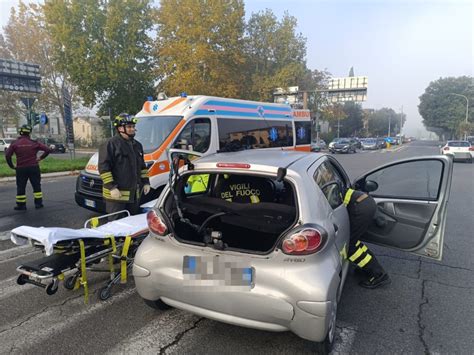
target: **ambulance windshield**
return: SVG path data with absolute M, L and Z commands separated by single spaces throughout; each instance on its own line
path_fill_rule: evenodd
M 138 121 L 136 125 L 136 134 L 135 139 L 143 145 L 144 153 L 150 153 L 157 149 L 170 134 L 180 121 L 183 116 L 149 116 L 147 117 L 138 117 Z

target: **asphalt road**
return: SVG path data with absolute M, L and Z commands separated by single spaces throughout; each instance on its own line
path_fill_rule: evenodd
M 89 305 L 84 305 L 81 291 L 67 291 L 61 287 L 56 295 L 47 296 L 44 290 L 29 285 L 17 286 L 15 267 L 28 260 L 38 258 L 41 254 L 28 247 L 17 247 L 7 240 L 2 240 L 0 246 L 0 353 L 40 354 L 45 353 L 174 353 L 178 354 L 273 353 L 283 354 L 312 353 L 313 344 L 290 333 L 273 333 L 232 326 L 202 318 L 177 310 L 162 312 L 150 309 L 141 301 L 134 288 L 132 279 L 126 285 L 117 287 L 112 298 L 104 302 L 98 300 L 97 291 L 108 278 L 102 274 L 90 274 L 91 295 Z M 437 262 L 384 248 L 373 248 L 392 279 L 392 285 L 382 289 L 368 290 L 358 287 L 356 276 L 349 276 L 338 311 L 337 335 L 334 353 L 347 354 L 400 353 L 471 354 L 474 347 L 474 276 L 473 257 L 474 165 L 455 163 L 447 221 L 443 262 Z M 77 227 L 94 214 L 75 206 L 73 199 L 75 179 L 71 177 L 43 180 L 45 209 L 35 211 L 29 199 L 28 211 L 20 213 L 12 210 L 15 197 L 15 183 L 0 183 L 0 231 L 7 231 L 19 225 Z M 398 159 L 420 155 L 429 155 L 438 153 L 437 143 L 415 142 L 394 152 L 379 151 L 337 156 L 352 178 L 379 165 Z

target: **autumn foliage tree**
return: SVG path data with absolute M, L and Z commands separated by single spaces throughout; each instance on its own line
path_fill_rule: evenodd
M 175 95 L 184 91 L 190 94 L 198 94 L 231 97 L 239 97 L 244 89 L 246 84 L 242 77 L 242 69 L 246 59 L 243 54 L 244 44 L 243 40 L 244 28 L 244 5 L 242 0 L 231 0 L 227 1 L 217 0 L 162 0 L 156 16 L 157 28 L 157 37 L 155 43 L 154 52 L 157 62 L 155 69 L 155 77 L 159 79 L 159 90 L 164 91 L 169 95 Z
M 106 114 L 110 106 L 115 114 L 122 111 L 137 112 L 141 107 L 147 96 L 153 93 L 153 85 L 151 49 L 151 36 L 153 12 L 150 0 L 46 0 L 44 6 L 44 12 L 47 22 L 47 28 L 53 40 L 56 60 L 60 68 L 68 73 L 86 105 L 99 105 L 99 114 Z

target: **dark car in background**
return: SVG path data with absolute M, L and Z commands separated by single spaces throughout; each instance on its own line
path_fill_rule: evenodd
M 37 142 L 38 141 L 44 144 L 50 148 L 52 153 L 64 153 L 66 152 L 66 148 L 64 144 L 55 140 L 51 138 L 37 138 Z
M 356 153 L 357 151 L 357 142 L 355 139 L 351 138 L 338 138 L 333 141 L 329 146 L 329 151 L 332 153 Z

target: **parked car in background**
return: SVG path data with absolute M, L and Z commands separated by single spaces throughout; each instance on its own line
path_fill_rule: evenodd
M 329 146 L 329 151 L 332 153 L 356 153 L 357 149 L 357 142 L 352 138 L 338 138 L 337 140 L 335 139 Z
M 165 187 L 156 204 L 147 214 L 150 235 L 141 243 L 134 258 L 133 273 L 137 291 L 149 306 L 159 309 L 176 308 L 225 323 L 274 332 L 290 331 L 305 339 L 316 342 L 317 353 L 328 353 L 334 341 L 338 306 L 349 269 L 347 250 L 350 234 L 349 218 L 343 200 L 344 191 L 351 186 L 371 194 L 378 204 L 376 220 L 362 240 L 440 260 L 442 255 L 444 228 L 453 167 L 452 159 L 442 156 L 421 157 L 395 161 L 366 173 L 351 183 L 343 168 L 334 157 L 325 154 L 281 151 L 250 150 L 233 153 L 219 153 L 185 163 L 170 184 Z M 172 162 L 179 166 L 186 156 L 178 160 L 174 152 L 170 151 Z M 201 181 L 194 190 L 195 181 Z
M 314 141 L 311 143 L 311 151 L 315 152 L 319 152 L 319 151 L 327 149 L 327 146 L 325 141 L 321 139 L 318 141 L 320 142 Z
M 37 138 L 38 141 L 44 144 L 50 148 L 53 154 L 54 153 L 64 153 L 66 152 L 66 148 L 64 144 L 55 140 L 51 138 Z
M 454 158 L 454 160 L 463 161 L 467 162 L 472 164 L 473 160 L 474 152 L 474 146 L 468 141 L 464 141 L 460 140 L 454 141 L 447 141 L 446 145 L 441 148 L 441 153 L 444 155 L 448 155 Z
M 375 150 L 379 149 L 379 147 L 375 138 L 366 138 L 361 141 L 361 145 L 363 150 Z
M 383 149 L 387 147 L 387 143 L 385 139 L 383 138 L 378 138 L 376 139 L 377 141 L 377 145 L 379 149 Z
M 362 149 L 362 143 L 361 139 L 360 139 L 356 137 L 352 137 L 354 138 L 350 138 L 355 141 L 356 148 L 358 149 Z
M 13 141 L 16 139 L 12 138 L 0 138 L 0 152 L 5 152 Z
M 474 136 L 467 136 L 466 140 L 470 142 L 469 143 L 472 145 L 470 146 L 474 146 Z

